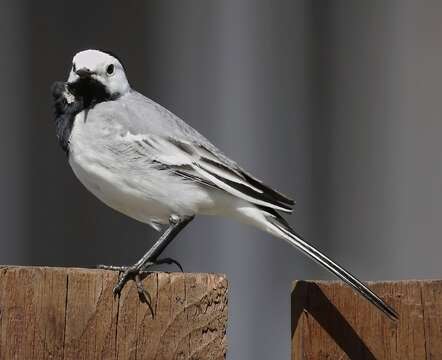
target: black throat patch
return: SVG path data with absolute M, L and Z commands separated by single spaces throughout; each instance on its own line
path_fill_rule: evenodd
M 72 83 L 68 83 L 67 87 L 70 93 L 74 95 L 75 99 L 81 100 L 85 109 L 89 109 L 93 108 L 97 104 L 106 101 L 112 100 L 118 97 L 118 95 L 114 96 L 110 94 L 102 83 L 90 77 L 81 78 L 76 81 Z
M 90 78 L 80 79 L 73 83 L 56 82 L 52 85 L 51 90 L 54 103 L 54 112 L 55 118 L 56 134 L 60 145 L 67 155 L 69 154 L 69 142 L 71 133 L 76 115 L 82 111 L 87 111 L 91 109 L 97 104 L 106 101 L 114 100 L 118 98 L 120 94 L 111 95 L 101 83 L 94 79 Z M 66 96 L 68 91 L 72 97 L 73 101 L 69 102 Z

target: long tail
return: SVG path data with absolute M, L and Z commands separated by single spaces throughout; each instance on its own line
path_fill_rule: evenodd
M 365 298 L 379 309 L 392 320 L 398 320 L 399 316 L 397 312 L 353 275 L 302 239 L 279 214 L 271 210 L 260 208 L 253 209 L 249 208 L 245 211 L 241 211 L 243 215 L 248 216 L 246 222 L 251 223 L 285 240 L 290 244 L 302 252 L 328 270 L 349 285 Z

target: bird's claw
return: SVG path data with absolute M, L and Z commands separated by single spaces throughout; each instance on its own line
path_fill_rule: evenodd
M 174 264 L 179 268 L 181 272 L 184 272 L 183 268 L 179 262 L 172 258 L 169 257 L 165 258 L 159 259 L 154 262 L 148 263 L 147 266 L 143 267 L 143 271 L 146 271 L 148 267 L 155 265 L 167 264 L 169 265 Z
M 143 287 L 140 276 L 140 270 L 138 267 L 132 266 L 128 266 L 130 267 L 119 267 L 119 269 L 114 269 L 120 271 L 120 274 L 117 283 L 113 289 L 113 293 L 115 297 L 120 295 L 122 290 L 126 284 L 128 280 L 132 278 L 135 282 L 136 283 L 138 292 L 140 293 L 140 288 L 142 288 Z
M 102 270 L 119 271 L 126 271 L 124 270 L 128 267 L 124 266 L 119 266 L 109 265 L 105 265 L 99 264 L 101 265 L 97 265 L 97 268 Z
M 113 293 L 114 297 L 120 296 L 121 292 L 128 280 L 133 279 L 136 285 L 137 291 L 141 302 L 145 303 L 147 304 L 152 315 L 154 318 L 154 313 L 152 305 L 152 299 L 150 294 L 144 287 L 142 281 L 142 275 L 148 273 L 147 271 L 139 269 L 139 267 L 135 266 L 124 267 L 114 266 L 100 266 L 100 268 L 110 270 L 121 271 L 117 283 L 113 289 Z
M 147 302 L 150 303 L 150 296 L 147 291 L 143 288 L 141 277 L 150 273 L 149 269 L 153 266 L 157 265 L 166 264 L 175 264 L 183 273 L 183 268 L 180 263 L 176 260 L 168 257 L 169 258 L 157 259 L 153 261 L 149 261 L 142 265 L 123 266 L 103 265 L 98 265 L 97 268 L 105 270 L 117 271 L 120 272 L 119 278 L 117 283 L 113 289 L 114 296 L 119 296 L 122 290 L 126 284 L 128 280 L 132 279 L 135 281 L 137 289 L 139 295 L 146 298 Z

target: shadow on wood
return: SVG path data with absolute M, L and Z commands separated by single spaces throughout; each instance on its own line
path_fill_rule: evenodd
M 0 269 L 0 359 L 7 359 L 178 359 L 224 359 L 226 351 L 227 299 L 227 281 L 224 275 L 208 274 L 152 273 L 142 281 L 152 299 L 152 310 L 144 303 L 140 302 L 134 282 L 127 283 L 120 297 L 114 298 L 112 293 L 118 274 L 113 272 L 100 270 L 32 267 L 5 267 Z
M 322 281 L 312 282 L 300 281 L 295 283 L 291 298 L 292 314 L 292 359 L 332 359 L 401 360 L 442 359 L 442 281 L 403 281 L 368 283 L 371 288 L 399 312 L 399 321 L 394 322 L 389 319 L 376 308 L 341 282 L 326 282 Z
M 302 281 L 298 281 L 291 295 L 291 310 L 292 308 L 291 322 L 292 338 L 293 338 L 302 314 L 306 316 L 313 316 L 317 322 L 328 334 L 345 353 L 351 359 L 358 359 L 375 360 L 375 357 L 356 332 L 328 298 L 317 284 Z M 296 344 L 302 348 L 306 348 L 304 344 Z

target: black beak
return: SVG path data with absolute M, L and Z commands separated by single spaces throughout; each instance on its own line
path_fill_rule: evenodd
M 89 77 L 93 74 L 93 72 L 86 68 L 81 68 L 83 69 L 78 69 L 76 72 L 77 75 L 82 79 Z

